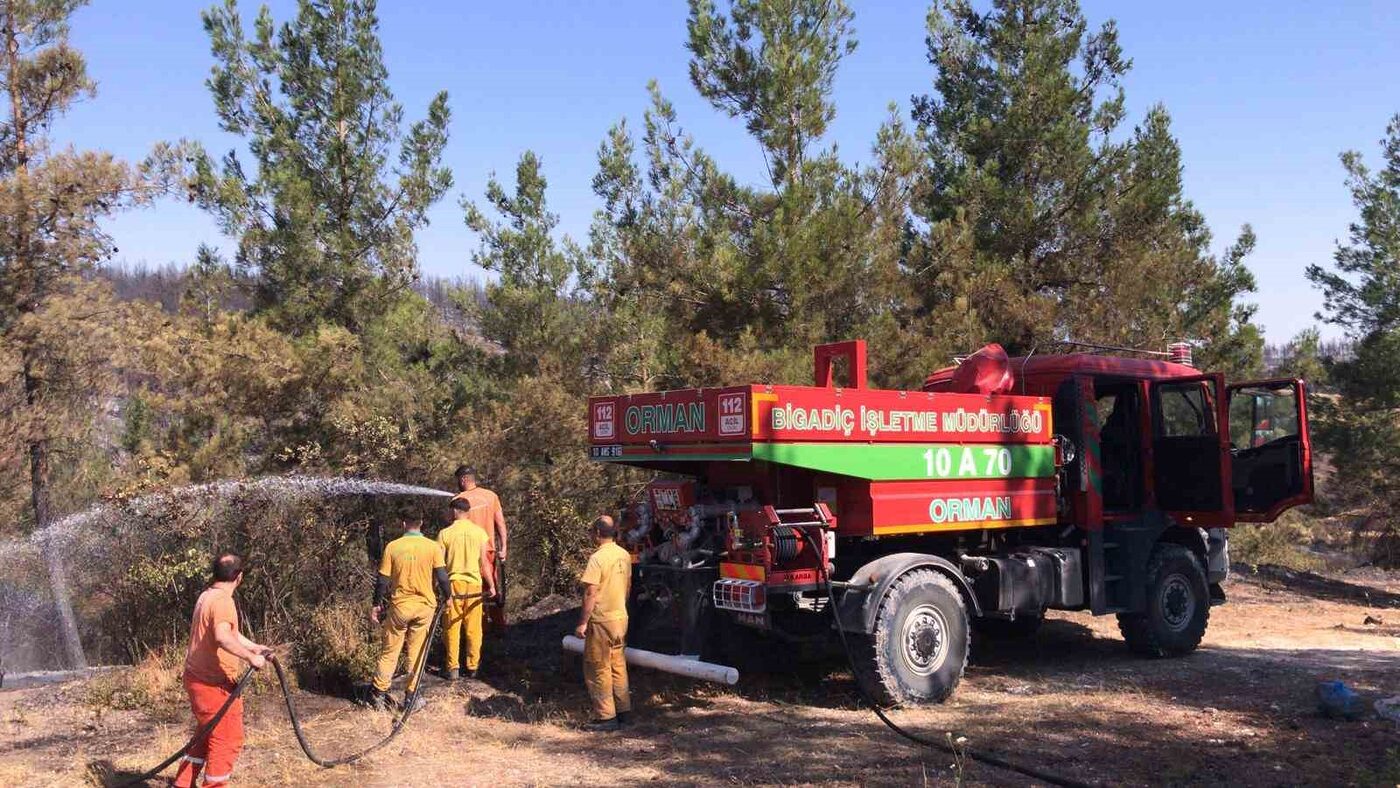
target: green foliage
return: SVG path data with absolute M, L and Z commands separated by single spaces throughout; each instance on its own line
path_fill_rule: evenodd
M 374 0 L 298 0 L 296 18 L 277 29 L 266 6 L 260 10 L 248 38 L 235 0 L 227 0 L 202 14 L 216 64 L 208 81 L 222 130 L 246 138 L 256 169 L 251 176 L 232 150 L 219 163 L 200 149 L 194 159 L 194 194 L 200 204 L 216 216 L 224 233 L 239 238 L 236 263 L 257 272 L 256 303 L 280 329 L 304 336 L 325 322 L 358 329 L 384 314 L 416 278 L 414 231 L 427 223 L 426 210 L 452 187 L 451 172 L 441 164 L 449 117 L 446 92 L 435 95 L 424 118 L 403 129 L 403 111 L 388 89 Z
M 726 13 L 719 13 L 711 0 L 690 0 L 689 20 L 690 80 L 702 96 L 731 117 L 743 119 L 747 130 L 764 146 L 773 185 L 798 183 L 809 143 L 820 139 L 837 112 L 830 96 L 839 61 L 856 50 L 851 24 L 854 15 L 842 0 L 732 0 Z
M 1320 331 L 1316 328 L 1308 328 L 1298 333 L 1289 343 L 1286 348 L 1286 353 L 1275 370 L 1277 374 L 1304 379 L 1312 392 L 1329 384 L 1329 376 L 1326 360 L 1322 357 Z
M 968 345 L 994 339 L 1019 352 L 1065 339 L 1160 348 L 1174 339 L 1189 338 L 1206 343 L 1199 359 L 1209 367 L 1244 373 L 1259 365 L 1263 339 L 1250 321 L 1254 310 L 1238 301 L 1256 286 L 1243 261 L 1255 243 L 1249 227 L 1220 257 L 1209 254 L 1210 235 L 1203 218 L 1182 193 L 1180 152 L 1165 108 L 1156 105 L 1130 134 L 1120 128 L 1126 117 L 1121 80 L 1132 64 L 1123 54 L 1112 21 L 1091 32 L 1076 2 L 1069 0 L 997 0 L 985 14 L 964 0 L 939 0 L 929 14 L 929 58 L 936 67 L 935 94 L 915 99 L 914 114 L 927 155 L 927 180 L 914 210 L 929 226 L 912 255 L 925 311 L 959 321 Z
M 1335 363 L 1329 371 L 1341 399 L 1318 411 L 1316 431 L 1320 444 L 1331 452 L 1336 469 L 1336 490 L 1343 501 L 1360 507 L 1364 513 L 1356 528 L 1374 544 L 1377 558 L 1393 563 L 1400 552 L 1400 521 L 1395 514 L 1400 504 L 1400 482 L 1392 471 L 1400 462 L 1400 323 L 1400 117 L 1393 117 L 1382 141 L 1383 169 L 1373 174 L 1356 151 L 1341 156 L 1359 218 L 1350 225 L 1349 245 L 1340 245 L 1334 256 L 1335 269 L 1311 265 L 1306 274 L 1324 294 L 1325 321 L 1344 327 L 1356 342 L 1352 360 Z
M 851 13 L 843 3 L 806 0 L 799 2 L 733 2 L 722 13 L 711 3 L 693 2 L 688 22 L 692 84 L 717 110 L 742 120 L 768 163 L 768 189 L 742 186 L 753 179 L 726 174 L 681 126 L 675 109 L 653 82 L 639 146 L 624 121 L 613 128 L 601 148 L 594 188 L 605 206 L 595 219 L 590 246 L 599 273 L 595 296 L 605 313 L 627 317 L 609 329 L 609 347 L 616 351 L 604 374 L 616 387 L 667 387 L 739 379 L 799 381 L 808 377 L 810 344 L 864 335 L 892 351 L 875 375 L 881 383 L 911 383 L 928 370 L 915 359 L 936 351 L 913 326 L 916 299 L 903 272 L 908 197 L 918 164 L 912 139 L 895 113 L 879 132 L 870 167 L 849 167 L 831 149 L 818 146 L 835 111 L 830 90 L 841 59 L 855 48 Z
M 548 368 L 561 384 L 577 388 L 589 336 L 589 311 L 574 287 L 591 274 L 577 245 L 568 237 L 557 243 L 553 235 L 559 218 L 548 210 L 546 196 L 547 183 L 537 156 L 528 150 L 517 164 L 515 192 L 511 195 L 494 176 L 487 184 L 486 200 L 501 220 L 496 224 L 477 204 L 462 200 L 467 226 L 482 237 L 481 249 L 472 255 L 472 262 L 499 275 L 498 280 L 487 285 L 485 303 L 474 311 L 482 335 L 502 350 L 496 361 L 507 376 L 535 375 Z
M 113 247 L 98 222 L 120 209 L 148 201 L 169 184 L 171 149 L 162 147 L 142 167 L 133 167 L 103 152 L 55 148 L 48 134 L 71 104 L 95 92 L 82 55 L 68 44 L 68 19 L 83 1 L 0 2 L 0 76 L 9 98 L 7 115 L 0 119 L 0 371 L 0 396 L 13 403 L 0 417 L 0 430 L 15 437 L 27 457 L 33 523 L 48 522 L 54 502 L 54 456 L 73 446 L 65 443 L 92 422 L 90 416 L 103 395 L 111 366 L 104 355 L 113 349 L 102 345 L 122 319 L 89 322 L 113 306 L 102 302 L 105 292 L 84 282 L 81 276 L 110 255 Z
M 1230 533 L 1230 548 L 1232 561 L 1256 567 L 1263 565 L 1280 566 L 1299 571 L 1316 571 L 1324 568 L 1324 563 L 1319 557 L 1304 550 L 1301 546 L 1310 542 L 1313 535 L 1306 517 L 1295 511 L 1289 511 L 1278 522 L 1259 525 L 1243 525 L 1233 528 Z
M 367 682 L 373 676 L 377 655 L 377 642 L 367 618 L 365 605 L 361 602 L 348 600 L 318 607 L 310 613 L 311 620 L 296 644 L 295 661 L 299 683 L 303 686 L 321 691 L 346 692 L 355 684 Z

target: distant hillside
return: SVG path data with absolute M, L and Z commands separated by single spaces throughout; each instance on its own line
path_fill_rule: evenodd
M 158 267 L 151 267 L 144 264 L 111 266 L 99 269 L 97 275 L 111 283 L 117 296 L 124 300 L 140 300 L 159 303 L 164 311 L 175 312 L 191 285 L 191 278 L 186 267 L 171 263 Z M 470 332 L 471 326 L 456 300 L 459 293 L 466 292 L 478 303 L 484 298 L 484 290 L 479 280 L 464 277 L 450 278 L 424 275 L 413 288 L 438 310 L 444 321 L 456 329 Z M 228 286 L 219 289 L 212 306 L 217 309 L 240 311 L 249 309 L 252 301 L 247 292 L 252 283 L 252 277 L 230 270 Z
M 1351 359 L 1354 353 L 1354 344 L 1351 340 L 1343 339 L 1322 340 L 1319 346 L 1318 354 L 1321 358 L 1343 361 Z M 1294 352 L 1294 344 L 1290 342 L 1279 344 L 1266 344 L 1263 351 L 1263 358 L 1266 371 L 1271 373 L 1278 369 L 1282 363 L 1292 356 Z

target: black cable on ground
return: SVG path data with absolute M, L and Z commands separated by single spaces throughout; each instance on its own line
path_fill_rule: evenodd
M 1063 788 L 1091 788 L 1088 784 L 1035 768 L 1010 762 L 997 756 L 977 752 L 967 748 L 959 750 L 948 743 L 924 737 L 906 730 L 890 719 L 878 703 L 867 694 L 859 679 L 854 655 L 849 643 L 845 629 L 841 625 L 835 597 L 826 565 L 822 564 L 817 570 L 825 587 L 834 622 L 849 665 L 856 679 L 857 695 L 891 731 L 913 743 L 945 752 L 958 757 L 966 757 L 987 765 L 1010 771 Z M 796 529 L 808 542 L 821 563 L 822 552 L 814 537 L 804 529 Z M 955 740 L 960 736 L 955 734 L 951 737 Z
M 330 768 L 355 762 L 381 749 L 397 737 L 416 708 L 428 655 L 439 628 L 447 600 L 442 600 L 436 605 L 431 625 L 418 659 L 411 672 L 412 690 L 406 694 L 403 713 L 394 720 L 389 734 L 378 742 L 359 752 L 337 758 L 323 758 L 315 753 L 302 728 L 284 667 L 275 656 L 269 657 L 280 686 L 296 739 L 308 759 L 320 766 Z M 140 785 L 154 777 L 185 754 L 196 742 L 205 737 L 222 718 L 234 701 L 241 693 L 254 671 L 250 665 L 243 673 L 227 700 L 210 721 L 199 728 L 183 747 L 157 766 L 139 776 L 120 784 L 118 788 Z M 453 595 L 451 599 L 466 599 L 484 597 L 482 593 Z
M 417 661 L 410 674 L 409 685 L 413 688 L 406 693 L 402 713 L 394 721 L 388 734 L 378 742 L 358 752 L 337 758 L 323 758 L 314 751 L 303 730 L 283 667 L 276 659 L 272 661 L 283 695 L 295 737 L 307 758 L 319 766 L 331 768 L 356 762 L 386 746 L 401 733 L 408 719 L 417 709 L 417 701 L 422 688 L 422 678 L 431 646 L 436 637 L 447 602 L 446 598 L 438 603 L 433 615 L 433 620 Z M 471 595 L 454 596 L 453 598 L 464 598 Z
M 238 698 L 254 672 L 254 668 L 249 666 L 239 678 L 229 696 L 211 719 L 199 728 L 182 747 L 157 766 L 140 775 L 119 784 L 117 788 L 125 788 L 144 784 L 181 758 L 199 741 L 208 735 L 211 730 L 217 725 L 237 698 Z

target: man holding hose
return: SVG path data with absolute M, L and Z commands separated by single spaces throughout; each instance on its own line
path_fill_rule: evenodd
M 494 584 L 487 548 L 490 536 L 470 517 L 471 503 L 467 498 L 457 497 L 450 502 L 454 522 L 438 533 L 437 542 L 443 550 L 452 593 L 443 613 L 444 619 L 445 661 L 442 678 L 451 682 L 458 677 L 462 636 L 465 630 L 466 652 L 464 677 L 475 678 L 480 665 L 484 601 L 494 596 Z
M 212 569 L 213 582 L 199 597 L 194 608 L 183 680 L 197 724 L 202 726 L 215 716 L 232 692 L 245 663 L 256 669 L 263 668 L 272 649 L 249 640 L 240 633 L 233 593 L 243 579 L 243 561 L 238 555 L 224 554 L 215 559 Z M 205 786 L 219 786 L 228 782 L 243 743 L 243 701 L 240 696 L 231 704 L 223 717 L 204 738 L 194 743 L 181 760 L 174 784 L 178 788 L 191 788 L 203 770 Z
M 426 640 L 436 608 L 435 591 L 445 599 L 451 594 L 443 551 L 440 545 L 422 534 L 422 517 L 417 516 L 403 520 L 405 534 L 385 546 L 376 583 L 371 621 L 381 626 L 381 647 L 373 684 L 374 692 L 370 704 L 382 710 L 389 707 L 388 690 L 406 641 L 410 677 L 405 692 L 405 700 L 414 692 L 419 676 L 413 673 Z M 422 706 L 421 696 L 416 705 Z

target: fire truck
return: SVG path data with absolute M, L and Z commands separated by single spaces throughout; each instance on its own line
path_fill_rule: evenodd
M 1313 485 L 1304 383 L 1293 378 L 1234 383 L 1193 367 L 1185 344 L 1161 354 L 1089 351 L 1011 358 L 994 344 L 929 377 L 917 392 L 868 388 L 865 343 L 858 340 L 815 347 L 813 386 L 760 384 L 596 397 L 589 401 L 590 457 L 654 471 L 642 494 L 621 512 L 622 541 L 635 554 L 631 606 L 635 632 L 670 631 L 669 650 L 696 662 L 734 661 L 745 652 L 784 656 L 844 633 L 862 690 L 881 704 L 941 702 L 955 690 L 965 667 L 973 629 L 991 636 L 1030 635 L 1051 608 L 1116 615 L 1128 649 L 1153 657 L 1187 654 L 1201 643 L 1212 606 L 1224 602 L 1230 525 L 1273 521 L 1286 509 L 1312 501 Z

